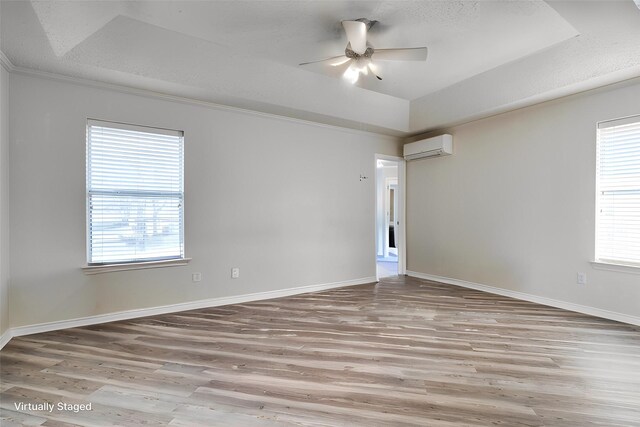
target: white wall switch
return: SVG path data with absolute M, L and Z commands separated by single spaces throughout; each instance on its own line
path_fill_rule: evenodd
M 577 275 L 577 284 L 584 285 L 588 284 L 587 283 L 587 280 L 586 273 L 580 272 L 578 272 Z
M 195 282 L 200 282 L 202 279 L 202 274 L 199 272 L 192 274 L 192 281 Z
M 239 268 L 237 267 L 233 267 L 231 271 L 231 277 L 235 279 L 235 278 L 239 278 L 240 272 Z

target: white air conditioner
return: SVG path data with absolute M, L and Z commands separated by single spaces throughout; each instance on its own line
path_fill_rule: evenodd
M 405 160 L 411 160 L 430 157 L 449 155 L 453 153 L 452 135 L 448 134 L 442 135 L 410 143 L 404 145 L 404 156 Z

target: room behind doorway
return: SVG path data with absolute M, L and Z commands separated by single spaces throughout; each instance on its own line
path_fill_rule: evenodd
M 385 156 L 376 156 L 376 254 L 377 278 L 399 275 L 400 244 L 401 236 L 399 229 L 401 223 L 400 218 L 402 213 L 400 172 L 402 159 Z

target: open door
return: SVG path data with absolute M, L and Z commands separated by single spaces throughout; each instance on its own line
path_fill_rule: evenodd
M 386 198 L 385 198 L 387 205 L 386 209 L 387 223 L 387 244 L 385 248 L 387 256 L 394 256 L 397 258 L 398 254 L 397 247 L 397 240 L 395 236 L 399 221 L 397 217 L 398 207 L 398 189 L 397 178 L 388 183 L 386 187 Z

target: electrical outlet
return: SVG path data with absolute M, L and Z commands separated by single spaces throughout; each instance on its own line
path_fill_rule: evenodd
M 195 282 L 200 282 L 202 279 L 202 274 L 199 272 L 197 272 L 192 274 L 192 281 Z
M 234 279 L 239 278 L 240 272 L 239 268 L 237 267 L 233 267 L 231 271 L 231 277 Z
M 586 273 L 582 272 L 578 272 L 577 275 L 577 284 L 584 285 L 588 284 L 587 283 L 587 278 Z

